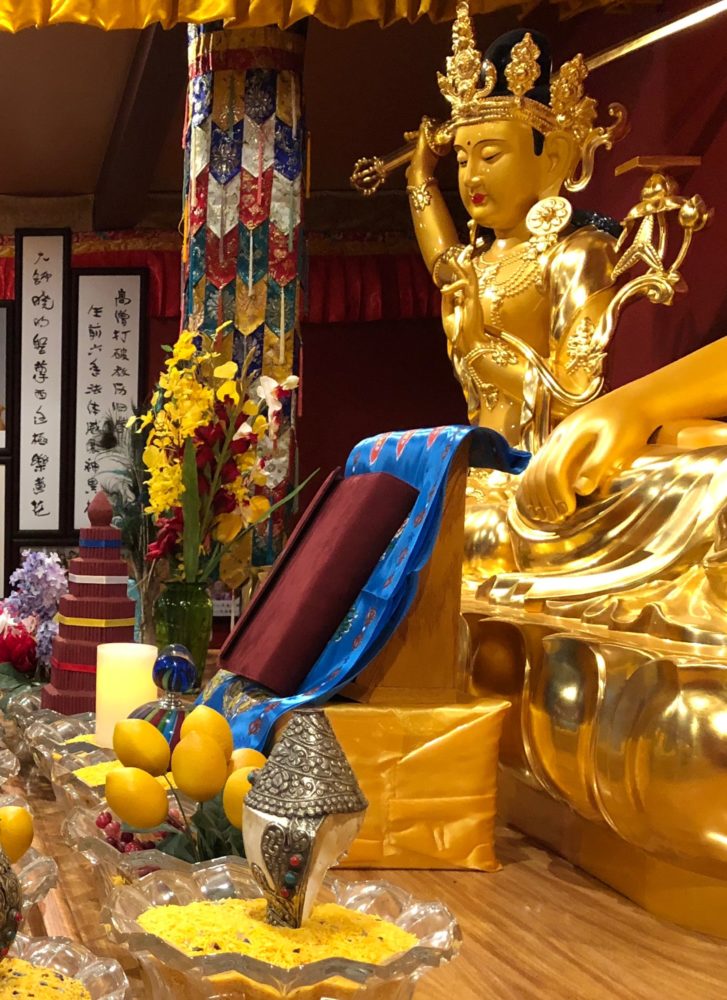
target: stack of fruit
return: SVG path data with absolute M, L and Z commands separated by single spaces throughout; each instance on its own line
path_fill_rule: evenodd
M 234 750 L 231 730 L 225 717 L 206 706 L 199 706 L 186 717 L 181 729 L 181 739 L 172 752 L 162 733 L 143 719 L 127 719 L 116 725 L 113 738 L 114 750 L 122 766 L 110 771 L 106 778 L 106 800 L 112 815 L 106 811 L 98 817 L 97 823 L 111 844 L 126 853 L 154 848 L 188 861 L 202 861 L 229 854 L 243 855 L 241 835 L 243 799 L 251 787 L 249 775 L 267 762 L 263 754 L 253 750 Z M 192 816 L 184 806 L 185 797 L 198 805 Z M 170 801 L 176 803 L 176 809 L 170 809 Z

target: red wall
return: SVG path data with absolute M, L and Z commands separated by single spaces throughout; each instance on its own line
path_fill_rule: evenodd
M 466 409 L 460 388 L 453 375 L 447 356 L 444 335 L 438 320 L 418 320 L 356 324 L 309 325 L 304 328 L 303 387 L 303 409 L 298 431 L 301 480 L 317 469 L 321 470 L 315 481 L 319 483 L 337 465 L 343 466 L 350 450 L 361 439 L 384 431 L 466 422 Z M 315 487 L 312 483 L 303 498 L 305 504 Z

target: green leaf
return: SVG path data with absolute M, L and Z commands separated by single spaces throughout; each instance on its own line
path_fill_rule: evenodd
M 177 832 L 160 841 L 156 848 L 162 853 L 167 854 L 180 860 L 191 862 L 193 863 L 197 861 L 196 853 L 189 837 L 186 833 L 181 832 Z
M 200 501 L 197 476 L 196 455 L 193 441 L 189 437 L 185 443 L 183 462 L 183 478 L 184 492 L 182 496 L 182 504 L 184 521 L 183 538 L 183 560 L 185 572 L 185 578 L 189 583 L 197 580 L 199 569 L 200 541 Z
M 296 497 L 321 470 L 317 469 L 307 477 L 305 481 L 296 487 L 282 499 L 273 504 L 263 516 L 256 521 L 251 523 L 250 528 L 267 520 L 273 512 Z
M 0 689 L 7 691 L 13 691 L 22 687 L 30 687 L 34 686 L 31 677 L 16 670 L 10 662 L 5 662 L 0 665 Z

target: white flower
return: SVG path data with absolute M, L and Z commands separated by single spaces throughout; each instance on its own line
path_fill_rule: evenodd
M 281 409 L 282 404 L 277 395 L 279 385 L 276 380 L 266 375 L 261 375 L 257 389 L 257 395 L 266 405 L 269 417 Z
M 278 390 L 282 389 L 290 391 L 298 387 L 299 381 L 298 376 L 289 376 L 281 383 L 266 375 L 262 375 L 259 380 L 259 384 L 257 390 L 257 395 L 266 404 L 269 420 L 282 408 L 282 403 L 278 395 Z
M 0 635 L 4 635 L 8 629 L 14 627 L 15 623 L 14 619 L 7 611 L 3 610 L 0 614 Z
M 232 440 L 238 440 L 242 438 L 249 437 L 253 437 L 253 431 L 251 426 L 249 422 L 245 421 L 237 430 L 234 435 Z

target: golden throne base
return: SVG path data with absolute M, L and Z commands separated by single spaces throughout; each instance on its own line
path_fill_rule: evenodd
M 727 881 L 698 874 L 669 863 L 629 844 L 608 827 L 582 818 L 566 805 L 527 783 L 508 769 L 502 769 L 499 784 L 499 814 L 501 819 L 625 896 L 655 916 L 694 931 L 727 939 Z

